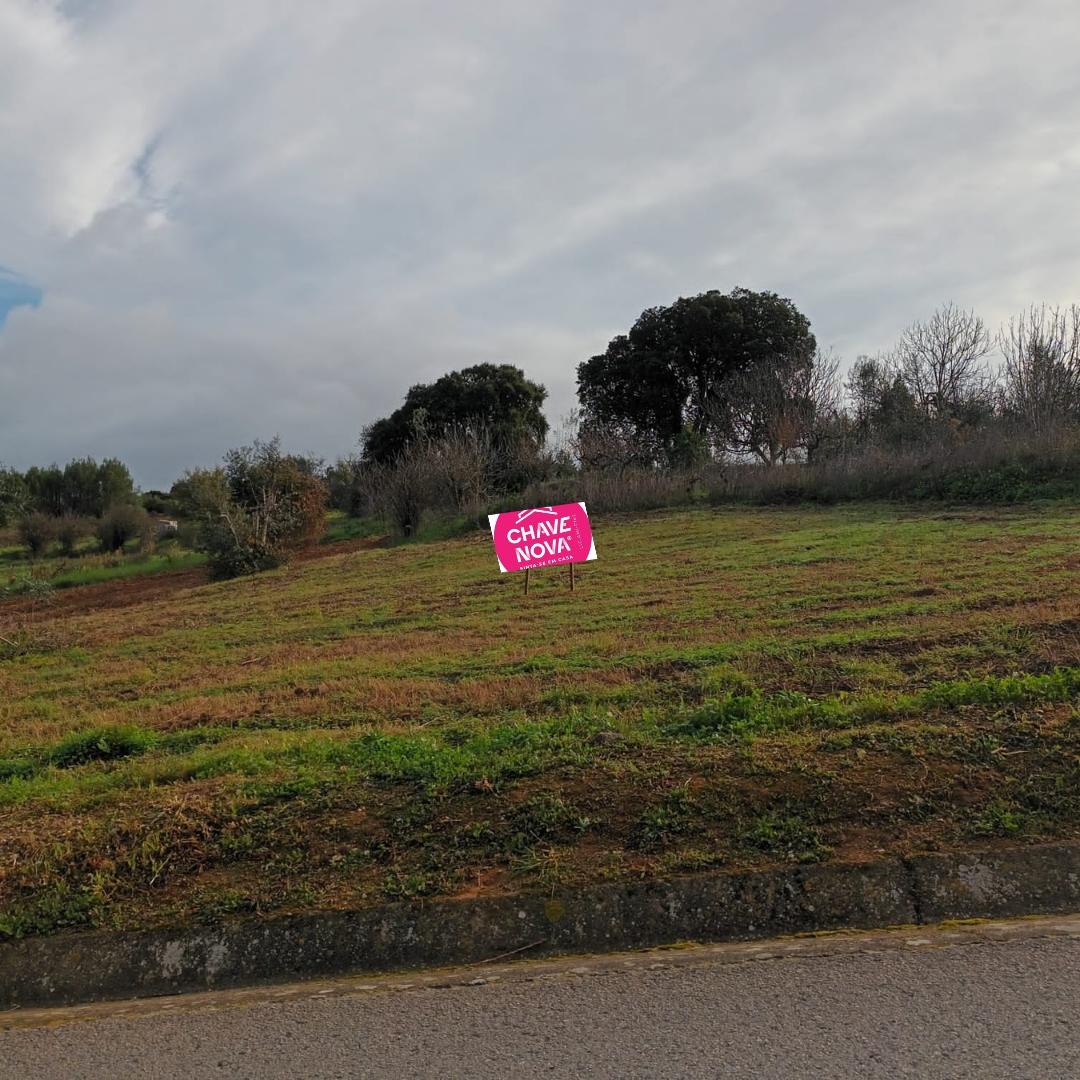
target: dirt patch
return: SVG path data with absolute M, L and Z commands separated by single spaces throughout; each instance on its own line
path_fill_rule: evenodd
M 193 569 L 166 570 L 120 579 L 56 590 L 47 602 L 21 597 L 0 601 L 0 619 L 9 618 L 25 621 L 43 621 L 60 616 L 124 609 L 138 604 L 162 602 L 182 591 L 206 584 L 210 578 L 205 566 Z M 379 538 L 363 538 L 310 546 L 296 553 L 290 562 L 304 564 L 379 547 Z
M 120 609 L 143 603 L 161 601 L 179 592 L 205 583 L 208 579 L 205 568 L 179 570 L 168 570 L 146 575 L 56 590 L 47 602 L 25 598 L 16 598 L 0 603 L 0 616 L 38 621 L 61 616 Z

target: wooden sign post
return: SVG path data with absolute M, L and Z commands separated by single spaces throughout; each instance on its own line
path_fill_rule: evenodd
M 569 570 L 570 591 L 575 591 L 576 585 L 575 564 L 570 562 Z M 528 595 L 530 590 L 530 579 L 531 569 L 527 568 L 525 571 L 525 584 L 524 589 L 525 595 Z

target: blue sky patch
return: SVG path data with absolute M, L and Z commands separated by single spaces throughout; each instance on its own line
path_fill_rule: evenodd
M 38 307 L 43 294 L 41 289 L 27 281 L 14 272 L 0 265 L 0 328 L 2 328 L 9 312 L 14 308 L 20 306 Z

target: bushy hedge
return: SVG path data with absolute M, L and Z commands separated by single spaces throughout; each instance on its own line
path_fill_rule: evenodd
M 109 507 L 96 525 L 95 532 L 103 550 L 107 552 L 120 552 L 129 541 L 137 539 L 146 544 L 152 539 L 152 524 L 148 514 L 138 505 L 127 503 L 119 503 Z

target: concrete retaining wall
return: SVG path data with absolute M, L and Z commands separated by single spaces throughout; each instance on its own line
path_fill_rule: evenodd
M 926 856 L 861 864 L 831 864 L 729 874 L 721 873 L 634 884 L 604 885 L 541 896 L 403 903 L 370 910 L 224 922 L 214 927 L 136 932 L 100 932 L 29 939 L 0 946 L 0 1007 L 64 1004 L 122 997 L 148 996 L 356 972 L 375 972 L 471 963 L 519 951 L 530 956 L 629 949 L 675 942 L 741 940 L 795 932 L 924 923 L 963 917 L 992 917 L 1080 910 L 1080 845 L 1048 845 L 989 852 Z

